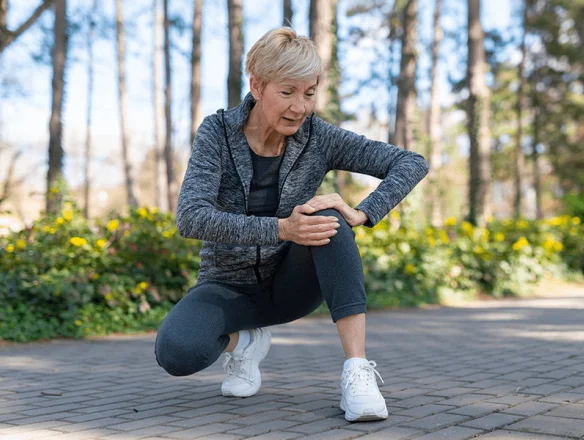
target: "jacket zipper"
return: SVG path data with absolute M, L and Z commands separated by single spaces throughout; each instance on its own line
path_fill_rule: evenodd
M 254 266 L 254 272 L 258 283 L 262 282 L 261 274 L 259 270 L 259 266 L 261 262 L 261 249 L 260 245 L 256 245 L 256 262 Z M 284 185 L 287 178 L 296 163 L 305 150 L 303 149 L 284 178 L 278 197 L 277 209 L 279 209 L 282 194 Z M 228 139 L 224 117 L 224 111 L 222 108 L 221 112 L 225 138 L 234 168 L 237 172 L 235 161 L 232 154 Z M 249 215 L 248 210 L 248 199 L 247 199 L 243 183 L 241 176 L 237 173 L 241 186 L 243 192 L 246 216 Z M 312 131 L 312 116 L 311 116 L 309 128 L 309 136 L 305 146 L 308 145 L 311 139 Z

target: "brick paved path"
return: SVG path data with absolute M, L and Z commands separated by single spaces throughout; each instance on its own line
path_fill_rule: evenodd
M 87 341 L 58 341 L 0 347 L 0 439 L 191 439 L 195 438 L 232 440 L 239 439 L 424 439 L 547 440 L 565 438 L 584 440 L 584 290 L 569 296 L 531 300 L 476 303 L 466 307 L 368 313 L 368 357 L 376 362 L 385 383 L 381 388 L 389 407 L 389 418 L 383 422 L 348 423 L 338 407 L 340 397 L 339 378 L 344 358 L 334 324 L 327 318 L 308 318 L 284 326 L 272 327 L 273 346 L 262 366 L 264 383 L 258 395 L 245 399 L 221 397 L 222 358 L 207 370 L 191 377 L 170 377 L 156 364 L 153 354 L 154 335 L 109 338 Z

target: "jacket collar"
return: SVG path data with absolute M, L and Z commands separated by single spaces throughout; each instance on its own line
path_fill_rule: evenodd
M 225 130 L 229 149 L 239 176 L 243 185 L 247 204 L 251 182 L 253 175 L 253 167 L 249 144 L 248 144 L 243 131 L 244 126 L 255 103 L 252 93 L 248 93 L 242 102 L 238 106 L 224 111 Z M 313 116 L 312 113 L 305 121 L 295 134 L 286 138 L 286 146 L 280 168 L 279 175 L 279 193 L 281 193 L 285 179 L 291 169 L 305 147 L 309 137 L 310 124 Z M 221 109 L 218 113 L 221 119 Z

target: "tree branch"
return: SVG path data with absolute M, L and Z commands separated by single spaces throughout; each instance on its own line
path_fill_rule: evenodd
M 23 33 L 34 24 L 41 14 L 51 6 L 54 0 L 44 0 L 36 9 L 29 18 L 14 31 L 7 30 L 8 27 L 0 26 L 0 54 Z

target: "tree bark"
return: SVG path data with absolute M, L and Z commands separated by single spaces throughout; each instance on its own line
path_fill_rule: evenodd
M 415 150 L 415 143 L 413 133 L 414 126 L 413 122 L 416 105 L 416 98 L 415 79 L 417 59 L 417 55 L 415 49 L 417 18 L 417 0 L 408 0 L 403 11 L 402 51 L 400 65 L 400 72 L 398 80 L 398 90 L 397 109 L 395 129 L 395 144 L 407 150 Z
M 241 101 L 242 83 L 242 69 L 243 47 L 244 40 L 243 31 L 243 4 L 242 0 L 228 0 L 228 17 L 229 45 L 229 62 L 228 85 L 228 108 L 236 107 Z
M 202 18 L 203 0 L 195 0 L 194 13 L 192 28 L 192 43 L 191 66 L 191 136 L 190 141 L 193 146 L 195 133 L 201 121 L 202 116 L 201 103 L 201 44 Z
M 176 209 L 177 195 L 178 195 L 177 184 L 175 175 L 172 146 L 172 129 L 171 106 L 172 99 L 171 88 L 171 71 L 170 48 L 170 25 L 168 13 L 168 0 L 164 0 L 164 41 L 165 63 L 165 109 L 166 127 L 165 150 L 164 148 L 167 180 L 167 198 L 168 208 L 170 212 L 174 213 Z
M 396 0 L 393 5 L 388 17 L 389 32 L 388 33 L 389 65 L 387 80 L 387 87 L 389 99 L 388 102 L 388 115 L 395 115 L 396 111 L 397 101 L 394 97 L 393 90 L 396 84 L 396 77 L 393 72 L 394 66 L 398 65 L 399 61 L 398 57 L 394 54 L 397 52 L 396 47 L 398 39 L 398 30 L 400 27 L 400 22 L 399 18 L 404 5 Z M 391 144 L 395 144 L 395 119 L 393 119 L 394 123 L 393 128 L 390 122 L 388 125 L 388 135 L 387 142 Z
M 161 10 L 158 6 L 159 0 L 153 0 L 154 24 L 153 58 L 152 60 L 153 94 L 154 136 L 154 164 L 153 168 L 154 172 L 154 194 L 155 204 L 161 211 L 163 208 L 162 189 L 164 185 L 163 173 L 161 173 L 162 163 L 162 153 L 161 149 L 162 145 L 161 135 L 163 130 L 162 125 L 162 121 L 164 117 L 163 110 L 160 104 L 159 96 L 160 90 L 160 82 L 159 55 L 161 51 L 160 42 L 163 24 L 163 19 Z
M 329 92 L 330 82 L 329 73 L 331 65 L 333 39 L 331 31 L 332 27 L 333 12 L 333 8 L 336 7 L 336 2 L 331 3 L 329 0 L 310 0 L 309 23 L 310 37 L 314 42 L 316 46 L 324 67 L 324 73 L 320 76 L 316 94 L 315 112 L 322 117 L 327 108 L 330 97 Z
M 429 142 L 428 161 L 430 169 L 428 183 L 430 188 L 429 215 L 429 223 L 435 226 L 439 226 L 442 222 L 442 218 L 439 187 L 440 179 L 441 154 L 440 145 L 441 134 L 440 117 L 440 104 L 437 85 L 437 69 L 439 48 L 442 37 L 442 30 L 440 26 L 441 0 L 436 0 L 433 21 L 433 38 L 432 53 L 431 76 L 431 90 L 429 120 Z
M 8 0 L 1 0 L 0 9 L 0 54 L 12 43 L 29 28 L 33 25 L 43 12 L 52 6 L 54 0 L 44 0 L 35 10 L 27 20 L 14 31 L 8 30 L 6 24 L 6 18 L 8 7 Z M 2 20 L 4 20 L 4 24 L 2 24 Z
M 293 12 L 292 5 L 292 1 L 290 0 L 284 0 L 283 3 L 283 26 L 287 26 L 292 27 Z
M 88 40 L 87 39 L 88 59 L 88 81 L 87 92 L 88 96 L 87 103 L 86 126 L 85 154 L 84 169 L 84 202 L 83 213 L 85 218 L 89 219 L 90 199 L 90 171 L 91 149 L 91 129 L 92 113 L 93 91 L 94 70 L 93 67 L 93 48 L 95 28 L 95 21 L 97 10 L 97 0 L 93 0 L 92 14 L 90 18 Z
M 62 145 L 62 115 L 64 96 L 64 75 L 66 64 L 68 39 L 67 36 L 67 21 L 66 12 L 67 4 L 66 0 L 55 0 L 54 44 L 52 50 L 52 63 L 53 67 L 52 90 L 52 104 L 49 128 L 50 133 L 48 157 L 49 161 L 47 175 L 46 214 L 53 214 L 60 208 L 61 202 L 61 195 L 58 187 L 58 183 L 63 177 L 63 159 L 64 153 Z
M 538 92 L 534 90 L 533 106 L 534 110 L 533 127 L 532 126 L 533 133 L 532 154 L 533 160 L 534 180 L 533 184 L 535 193 L 536 205 L 536 220 L 543 220 L 543 213 L 541 201 L 540 167 L 539 158 L 537 147 L 540 141 L 540 122 L 541 124 L 539 101 L 537 97 Z
M 469 91 L 468 106 L 468 127 L 470 146 L 469 208 L 468 221 L 476 225 L 485 226 L 487 218 L 492 214 L 490 179 L 490 148 L 489 119 L 489 97 L 485 82 L 484 64 L 485 66 L 484 35 L 480 19 L 480 0 L 468 0 L 468 48 L 467 81 Z
M 117 41 L 118 80 L 120 114 L 122 154 L 123 169 L 125 177 L 127 202 L 131 206 L 137 206 L 138 204 L 136 197 L 135 187 L 128 151 L 128 141 L 126 129 L 126 101 L 125 78 L 125 68 L 124 64 L 125 52 L 124 29 L 123 22 L 123 7 L 122 0 L 116 0 L 116 19 Z
M 528 0 L 524 0 L 523 23 L 523 32 L 520 50 L 521 50 L 521 60 L 518 69 L 519 87 L 517 93 L 517 125 L 516 142 L 514 154 L 515 176 L 514 187 L 515 185 L 514 210 L 514 215 L 515 219 L 519 219 L 522 215 L 522 182 L 525 169 L 525 161 L 522 143 L 523 134 L 522 131 L 522 110 L 524 106 L 524 93 L 526 81 L 524 77 L 524 72 L 525 60 L 527 55 L 526 48 L 526 35 L 528 31 Z

